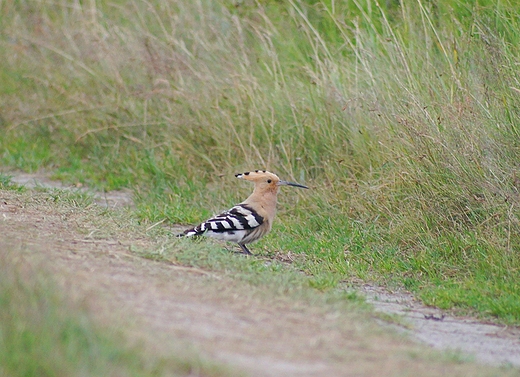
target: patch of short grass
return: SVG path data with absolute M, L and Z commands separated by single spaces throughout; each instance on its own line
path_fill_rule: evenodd
M 468 311 L 509 323 L 520 323 L 518 312 L 520 258 L 515 251 L 520 247 L 518 141 L 520 82 L 517 67 L 520 41 L 519 8 L 511 1 L 366 2 L 318 1 L 261 2 L 205 1 L 193 2 L 158 0 L 67 5 L 43 2 L 1 2 L 0 22 L 4 31 L 0 43 L 1 71 L 0 163 L 14 169 L 32 171 L 44 168 L 63 180 L 107 190 L 128 187 L 135 189 L 139 217 L 155 222 L 164 219 L 178 223 L 194 223 L 247 197 L 250 188 L 233 180 L 233 173 L 264 167 L 311 186 L 312 191 L 282 193 L 280 219 L 273 236 L 258 244 L 264 255 L 290 250 L 302 255 L 296 267 L 313 277 L 311 285 L 323 291 L 355 279 L 407 287 L 429 303 Z
M 18 250 L 10 240 L 4 240 L 1 245 L 0 262 L 0 339 L 0 374 L 12 376 L 80 376 L 88 375 L 119 376 L 186 376 L 191 375 L 206 376 L 239 375 L 235 372 L 191 354 L 163 357 L 155 356 L 142 347 L 128 345 L 121 331 L 96 324 L 85 309 L 67 299 L 59 292 L 49 276 L 44 272 L 24 261 L 24 254 Z
M 243 254 L 233 245 L 206 239 L 176 239 L 159 231 L 157 235 L 157 247 L 141 249 L 137 248 L 132 250 L 135 254 L 145 258 L 201 269 L 211 275 L 212 270 L 225 277 L 231 276 L 235 281 L 259 287 L 263 290 L 269 292 L 269 297 L 279 295 L 300 299 L 306 299 L 314 302 L 321 300 L 332 302 L 342 302 L 354 305 L 359 309 L 363 308 L 367 309 L 364 298 L 351 291 L 343 289 L 328 290 L 326 295 L 316 294 L 316 290 L 311 288 L 318 288 L 319 276 L 307 274 L 299 270 L 293 262 L 289 262 L 282 256 L 278 258 L 262 255 L 258 255 L 251 257 Z

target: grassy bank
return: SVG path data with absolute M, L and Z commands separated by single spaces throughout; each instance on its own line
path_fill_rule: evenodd
M 508 323 L 520 324 L 518 187 L 520 84 L 518 80 L 519 13 L 513 1 L 434 2 L 368 2 L 292 1 L 284 2 L 142 1 L 77 4 L 37 2 L 0 2 L 0 55 L 4 63 L 1 71 L 0 164 L 28 171 L 45 169 L 67 182 L 80 182 L 106 190 L 129 187 L 136 191 L 138 213 L 144 220 L 193 223 L 246 197 L 251 187 L 234 181 L 233 173 L 264 167 L 313 188 L 306 192 L 285 191 L 281 198 L 280 218 L 272 236 L 252 247 L 254 252 L 270 255 L 290 251 L 296 254 L 294 266 L 313 276 L 312 285 L 324 290 L 358 279 L 411 289 L 428 304 L 491 316 Z

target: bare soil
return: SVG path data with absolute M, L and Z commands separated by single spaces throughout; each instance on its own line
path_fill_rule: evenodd
M 71 190 L 88 194 L 93 196 L 96 204 L 103 207 L 109 207 L 113 208 L 133 205 L 132 195 L 130 190 L 125 190 L 105 192 L 96 192 L 80 184 L 72 185 L 66 185 L 59 181 L 53 180 L 43 173 L 31 173 L 15 172 L 8 175 L 11 176 L 11 182 L 28 188 L 59 189 Z
M 0 231 L 3 239 L 29 261 L 51 271 L 59 285 L 74 299 L 84 301 L 99 320 L 117 326 L 124 326 L 130 338 L 142 341 L 155 352 L 175 352 L 179 347 L 194 349 L 205 357 L 227 364 L 252 376 L 370 376 L 395 375 L 404 376 L 473 375 L 519 375 L 518 370 L 512 368 L 500 370 L 443 356 L 412 340 L 409 336 L 436 348 L 455 348 L 475 355 L 478 361 L 495 364 L 508 363 L 520 366 L 520 332 L 515 330 L 452 317 L 441 318 L 442 314 L 423 307 L 403 292 L 395 295 L 368 286 L 366 290 L 376 309 L 404 315 L 410 326 L 402 326 L 384 322 L 383 328 L 377 324 L 377 318 L 345 308 L 317 306 L 291 298 L 269 296 L 258 287 L 248 286 L 220 273 L 143 259 L 131 252 L 132 247 L 153 248 L 153 240 L 128 231 L 96 238 L 91 235 L 103 233 L 103 220 L 90 212 L 53 204 L 44 193 L 23 194 L 0 190 Z M 118 206 L 117 199 L 111 206 Z M 398 329 L 390 331 L 389 326 Z
M 471 317 L 456 317 L 442 310 L 423 305 L 408 292 L 400 291 L 391 293 L 381 288 L 366 285 L 361 288 L 366 295 L 367 301 L 373 304 L 377 311 L 402 317 L 404 321 L 401 325 L 389 325 L 408 335 L 413 339 L 437 349 L 455 351 L 469 356 L 480 362 L 495 365 L 513 365 L 520 368 L 520 329 L 506 326 L 483 322 Z

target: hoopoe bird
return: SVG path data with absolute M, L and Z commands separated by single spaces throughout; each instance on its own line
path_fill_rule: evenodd
M 246 245 L 255 241 L 269 233 L 271 229 L 276 212 L 277 196 L 280 186 L 291 186 L 308 189 L 308 187 L 303 185 L 282 180 L 276 175 L 270 172 L 263 170 L 256 170 L 253 172 L 247 172 L 240 174 L 235 174 L 236 178 L 247 180 L 254 183 L 254 191 L 246 200 L 230 209 L 207 220 L 195 227 L 189 229 L 178 235 L 179 237 L 188 236 L 186 237 L 205 235 L 213 238 L 237 243 L 245 254 L 252 255 Z

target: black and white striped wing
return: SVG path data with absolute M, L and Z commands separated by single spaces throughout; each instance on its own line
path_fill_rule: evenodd
M 204 235 L 215 238 L 235 242 L 240 242 L 255 229 L 259 227 L 264 222 L 264 218 L 261 216 L 249 206 L 244 204 L 240 204 L 227 211 L 213 217 L 202 223 L 196 227 L 183 232 L 185 236 Z

